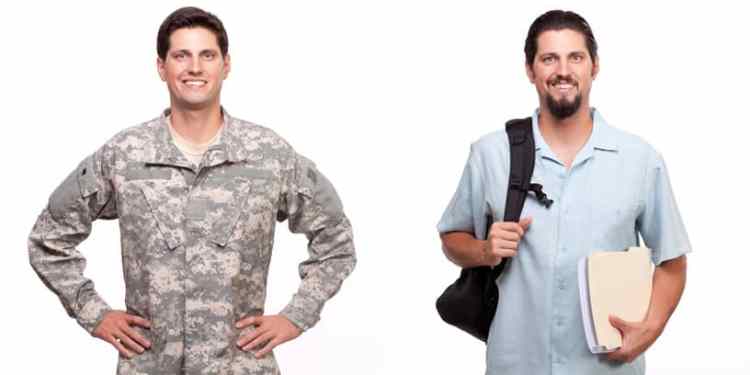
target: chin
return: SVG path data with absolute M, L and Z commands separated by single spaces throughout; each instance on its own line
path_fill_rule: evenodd
M 179 107 L 186 109 L 193 110 L 197 110 L 206 108 L 210 106 L 211 102 L 210 100 L 188 100 L 182 99 L 177 101 Z

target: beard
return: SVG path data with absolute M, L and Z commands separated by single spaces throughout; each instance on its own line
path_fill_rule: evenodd
M 551 114 L 556 118 L 561 120 L 569 117 L 576 113 L 579 109 L 581 105 L 582 97 L 580 93 L 574 97 L 572 101 L 568 100 L 564 97 L 558 101 L 554 99 L 551 95 L 547 94 L 545 96 L 545 100 Z

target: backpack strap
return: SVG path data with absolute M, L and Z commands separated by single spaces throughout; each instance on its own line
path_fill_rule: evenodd
M 548 208 L 553 203 L 542 190 L 542 184 L 531 183 L 535 162 L 535 145 L 532 127 L 532 118 L 528 118 L 511 120 L 506 123 L 506 130 L 510 147 L 510 165 L 509 178 L 504 217 L 504 221 L 518 222 L 520 218 L 526 197 L 529 191 L 533 191 L 540 202 Z M 497 278 L 510 260 L 504 258 L 501 263 L 493 268 L 493 275 Z M 488 215 L 487 235 L 494 219 Z
M 510 148 L 510 167 L 509 178 L 504 217 L 504 221 L 509 221 L 518 222 L 523 208 L 526 196 L 530 188 L 535 162 L 535 146 L 532 128 L 532 121 L 530 117 L 518 120 L 511 120 L 506 123 L 506 130 L 508 137 Z

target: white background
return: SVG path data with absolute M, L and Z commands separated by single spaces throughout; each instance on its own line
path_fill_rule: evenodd
M 749 60 L 746 12 L 733 2 L 610 4 L 599 2 L 556 2 L 442 1 L 300 1 L 194 2 L 221 17 L 228 31 L 233 69 L 223 89 L 223 103 L 232 115 L 271 127 L 317 164 L 334 183 L 354 225 L 359 264 L 338 295 L 325 307 L 322 322 L 299 338 L 275 350 L 285 374 L 476 374 L 484 372 L 484 345 L 440 321 L 434 309 L 434 299 L 459 271 L 442 256 L 435 225 L 455 189 L 472 140 L 501 127 L 506 119 L 529 115 L 537 104 L 536 94 L 524 75 L 522 46 L 529 24 L 546 9 L 561 8 L 578 11 L 590 21 L 600 46 L 601 72 L 594 84 L 592 102 L 612 124 L 644 137 L 665 156 L 678 202 L 695 251 L 689 258 L 688 285 L 680 305 L 661 338 L 648 352 L 648 374 L 750 374 L 747 340 L 749 253 L 747 243 L 748 184 L 747 161 Z M 155 40 L 159 23 L 181 3 L 173 1 L 76 4 L 28 1 L 3 8 L 0 102 L 2 106 L 2 231 L 5 243 L 0 273 L 2 289 L 2 373 L 114 374 L 117 354 L 108 344 L 90 337 L 64 312 L 56 297 L 44 287 L 27 263 L 26 237 L 49 195 L 78 162 L 120 130 L 157 116 L 168 104 L 167 90 L 155 72 Z M 96 222 L 93 235 L 80 248 L 90 261 L 86 272 L 109 303 L 122 309 L 124 294 L 116 222 Z M 306 257 L 304 237 L 291 235 L 279 225 L 269 284 L 268 313 L 283 307 L 299 283 L 295 265 Z

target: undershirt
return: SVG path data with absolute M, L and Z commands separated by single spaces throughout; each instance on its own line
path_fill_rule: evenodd
M 190 141 L 180 135 L 173 127 L 171 123 L 171 118 L 167 116 L 167 122 L 169 131 L 172 137 L 173 142 L 179 150 L 186 158 L 189 161 L 196 166 L 200 165 L 203 156 L 209 147 L 218 143 L 220 139 L 223 128 L 223 124 L 218 130 L 212 139 L 207 142 L 200 144 Z

